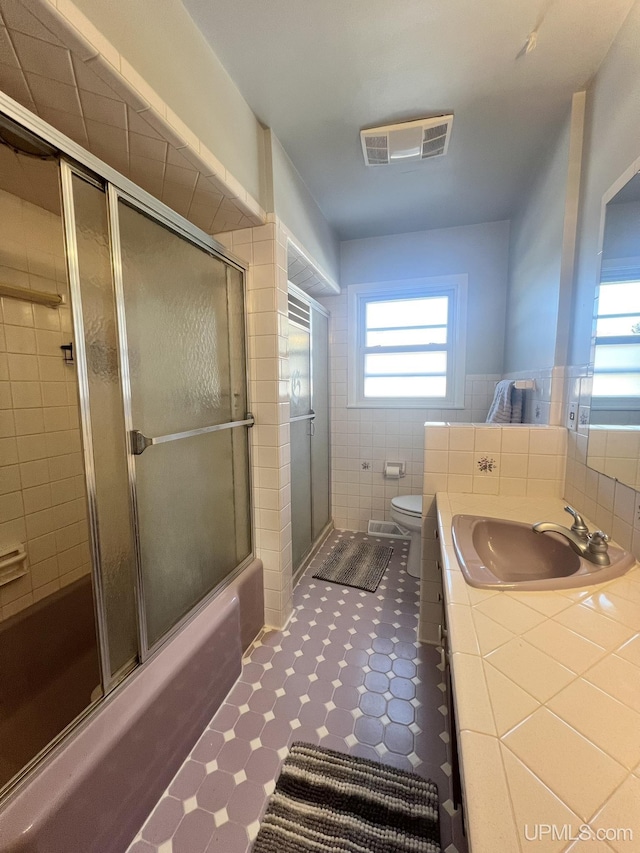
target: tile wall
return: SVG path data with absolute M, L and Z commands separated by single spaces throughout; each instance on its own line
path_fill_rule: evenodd
M 566 372 L 565 395 L 567 408 L 573 402 L 578 403 L 578 430 L 568 432 L 568 453 L 564 497 L 615 539 L 624 549 L 631 550 L 635 557 L 640 560 L 640 492 L 633 489 L 614 479 L 615 474 L 627 475 L 639 465 L 638 457 L 628 459 L 628 469 L 611 470 L 613 477 L 597 472 L 587 466 L 587 454 L 588 442 L 592 440 L 589 434 L 589 418 L 591 398 L 591 382 L 586 365 L 568 367 Z M 618 452 L 627 453 L 623 443 L 618 442 Z
M 536 384 L 535 390 L 527 390 L 524 395 L 523 422 L 530 424 L 558 424 L 565 423 L 562 416 L 565 368 L 560 367 L 505 373 L 502 378 L 507 379 L 533 379 Z
M 423 525 L 422 536 L 422 575 L 420 609 L 419 638 L 426 642 L 436 643 L 439 639 L 439 627 L 442 621 L 442 581 L 439 567 L 440 551 L 436 535 L 436 492 L 445 492 L 516 496 L 562 496 L 567 448 L 567 430 L 557 426 L 517 425 L 457 424 L 427 424 L 424 433 Z
M 72 2 L 59 3 L 55 0 L 30 0 L 18 3 L 11 1 L 2 4 L 0 11 L 0 39 L 2 46 L 0 69 L 0 87 L 4 92 L 174 209 L 208 232 L 253 225 L 265 219 L 262 207 L 146 81 Z
M 247 280 L 248 352 L 250 392 L 256 424 L 252 429 L 253 475 L 256 551 L 264 565 L 265 601 L 265 623 L 270 627 L 282 629 L 292 612 L 291 501 L 290 475 L 287 275 L 287 239 L 285 231 L 279 222 L 274 221 L 262 226 L 219 234 L 215 237 L 240 259 L 249 265 Z
M 71 321 L 69 305 L 54 309 L 4 297 L 1 301 L 0 356 L 0 547 L 16 542 L 27 544 L 28 574 L 0 588 L 0 618 L 5 619 L 90 571 L 86 502 L 78 414 L 76 368 L 64 364 L 60 345 L 71 341 Z M 60 217 L 0 190 L 0 217 L 2 232 L 0 239 L 0 282 L 51 292 L 67 293 L 67 285 Z
M 332 495 L 333 518 L 336 527 L 365 532 L 369 519 L 384 520 L 390 518 L 390 500 L 398 494 L 422 494 L 424 463 L 424 421 L 456 421 L 461 422 L 484 421 L 493 397 L 495 385 L 501 375 L 467 375 L 465 390 L 465 408 L 456 410 L 406 409 L 365 409 L 347 408 L 347 294 L 318 299 L 330 313 L 330 327 Z M 400 461 L 406 463 L 406 475 L 399 480 L 387 480 L 382 474 L 385 461 Z

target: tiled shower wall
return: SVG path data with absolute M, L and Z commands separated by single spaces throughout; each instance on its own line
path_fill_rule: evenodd
M 624 548 L 632 551 L 636 559 L 640 560 L 640 493 L 609 476 L 597 472 L 587 466 L 588 427 L 591 398 L 591 380 L 586 366 L 569 366 L 566 372 L 565 395 L 567 409 L 571 402 L 579 403 L 577 431 L 568 431 L 568 450 L 564 498 L 594 521 L 600 528 L 611 535 Z M 628 464 L 638 465 L 637 457 Z
M 247 263 L 248 362 L 251 400 L 256 423 L 252 429 L 253 475 L 256 551 L 264 566 L 265 604 L 265 622 L 269 627 L 282 628 L 292 612 L 291 495 L 290 481 L 287 262 L 287 236 L 280 223 L 275 221 L 263 226 L 218 234 L 216 238 L 239 258 Z
M 455 421 L 462 422 L 485 421 L 499 375 L 467 375 L 465 389 L 465 408 L 453 410 L 413 409 L 365 409 L 347 408 L 347 345 L 349 332 L 347 322 L 347 294 L 319 299 L 331 314 L 330 323 L 332 502 L 335 527 L 366 532 L 368 519 L 386 520 L 390 519 L 390 500 L 398 494 L 422 494 L 424 463 L 424 422 L 429 421 Z M 398 461 L 406 463 L 406 476 L 398 480 L 385 479 L 382 472 L 385 461 Z
M 3 620 L 90 571 L 85 491 L 78 419 L 77 385 L 75 367 L 65 365 L 60 345 L 71 341 L 71 318 L 68 304 L 54 309 L 4 297 L 1 301 L 0 358 L 0 546 L 5 547 L 15 542 L 26 544 L 28 573 L 0 588 L 0 615 Z M 68 293 L 60 217 L 0 190 L 0 282 L 44 291 Z

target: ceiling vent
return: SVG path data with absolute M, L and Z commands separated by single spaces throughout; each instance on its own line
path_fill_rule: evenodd
M 362 130 L 360 134 L 365 163 L 369 166 L 377 166 L 428 159 L 447 154 L 453 118 L 451 114 L 441 116 Z

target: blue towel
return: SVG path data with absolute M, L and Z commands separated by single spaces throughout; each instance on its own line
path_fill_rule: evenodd
M 523 394 L 522 390 L 516 389 L 515 384 L 512 380 L 502 380 L 497 383 L 493 400 L 486 419 L 486 423 L 496 423 L 500 424 L 517 423 L 522 423 L 522 414 Z

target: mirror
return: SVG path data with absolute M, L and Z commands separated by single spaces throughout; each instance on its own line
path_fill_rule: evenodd
M 587 465 L 635 489 L 640 490 L 640 171 L 633 176 L 605 205 L 600 280 L 595 302 L 592 356 L 593 364 L 593 386 L 591 403 Z

